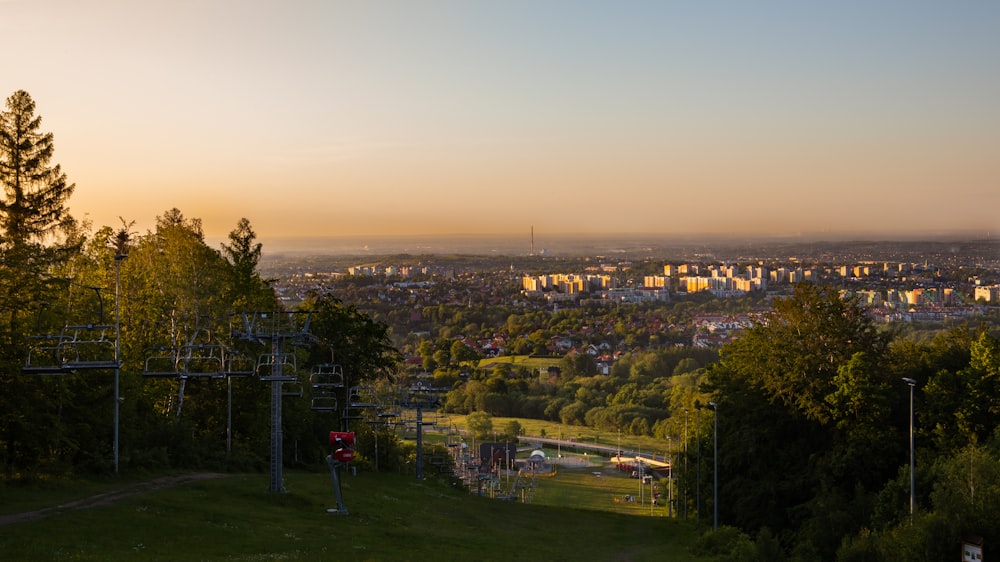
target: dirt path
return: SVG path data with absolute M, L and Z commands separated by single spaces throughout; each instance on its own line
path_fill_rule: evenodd
M 223 477 L 227 475 L 220 473 L 195 473 L 183 475 L 163 477 L 148 481 L 128 485 L 122 488 L 56 506 L 28 512 L 0 515 L 0 526 L 34 520 L 71 511 L 109 505 L 121 499 L 150 491 L 176 486 L 188 482 Z

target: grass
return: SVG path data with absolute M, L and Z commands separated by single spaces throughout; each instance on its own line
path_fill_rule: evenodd
M 562 358 L 560 357 L 534 357 L 526 355 L 505 355 L 497 357 L 480 359 L 477 365 L 478 369 L 488 368 L 497 364 L 507 363 L 516 368 L 522 366 L 530 370 L 535 371 L 553 366 L 558 366 Z
M 527 557 L 549 560 L 697 560 L 687 551 L 699 531 L 693 524 L 648 514 L 649 506 L 615 504 L 612 497 L 637 489 L 638 482 L 619 475 L 594 476 L 590 466 L 564 471 L 539 483 L 531 504 L 483 499 L 433 480 L 417 481 L 404 475 L 366 473 L 344 477 L 343 494 L 350 515 L 333 515 L 325 511 L 336 504 L 328 473 L 285 472 L 287 493 L 268 493 L 268 475 L 236 475 L 218 479 L 198 481 L 128 497 L 111 505 L 67 512 L 43 519 L 0 526 L 0 549 L 4 560 L 162 560 L 245 561 L 268 560 L 505 560 Z M 5 500 L 13 497 L 17 505 L 29 505 L 31 490 L 5 489 Z
M 657 506 L 651 506 L 649 483 L 640 487 L 640 480 L 629 478 L 627 473 L 618 471 L 608 463 L 602 462 L 595 463 L 587 456 L 587 464 L 577 468 L 560 467 L 555 477 L 541 479 L 531 502 L 538 505 L 608 511 L 625 515 L 632 515 L 646 517 L 667 517 L 664 501 Z M 634 496 L 635 502 L 624 501 L 625 496 Z M 564 454 L 564 460 L 575 458 Z

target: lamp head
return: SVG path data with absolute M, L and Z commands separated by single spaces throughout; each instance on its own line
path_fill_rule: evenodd
M 902 380 L 912 387 L 916 385 L 916 381 L 914 379 L 910 378 L 903 377 Z

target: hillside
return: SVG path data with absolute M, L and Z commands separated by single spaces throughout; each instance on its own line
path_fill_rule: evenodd
M 190 481 L 173 487 L 144 491 L 85 509 L 68 510 L 30 521 L 5 525 L 0 536 L 0 548 L 6 560 L 354 560 L 506 560 L 528 557 L 546 560 L 569 560 L 583 556 L 593 560 L 698 560 L 688 550 L 695 537 L 694 526 L 662 518 L 615 514 L 610 512 L 502 502 L 476 497 L 433 480 L 419 481 L 400 475 L 365 473 L 344 478 L 343 494 L 350 515 L 333 515 L 326 512 L 335 502 L 328 473 L 287 472 L 287 494 L 268 493 L 266 475 L 235 475 L 223 478 Z M 39 495 L 36 490 L 18 488 L 3 490 L 4 505 L 23 505 L 24 495 L 53 497 L 53 489 Z

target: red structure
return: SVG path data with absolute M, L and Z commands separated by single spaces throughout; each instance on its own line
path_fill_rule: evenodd
M 339 469 L 346 466 L 354 458 L 355 446 L 355 432 L 343 432 L 331 431 L 329 438 L 330 444 L 334 451 L 327 457 L 327 461 L 330 471 L 337 502 L 337 507 L 326 510 L 329 513 L 347 515 L 348 511 L 344 505 L 342 495 L 339 476 Z

